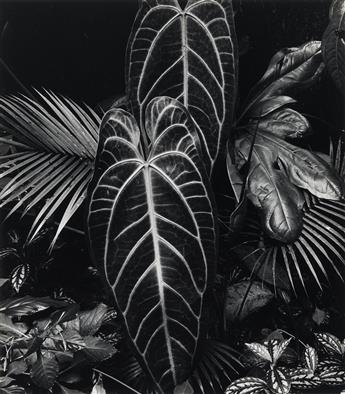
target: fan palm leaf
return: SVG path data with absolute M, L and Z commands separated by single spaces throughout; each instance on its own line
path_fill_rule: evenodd
M 101 121 L 98 115 L 87 105 L 80 106 L 68 98 L 59 96 L 47 90 L 42 92 L 36 91 L 37 101 L 21 95 L 0 97 L 0 128 L 12 137 L 0 138 L 0 142 L 10 144 L 16 149 L 10 154 L 0 157 L 0 179 L 9 179 L 0 192 L 0 208 L 9 207 L 8 217 L 16 212 L 22 212 L 22 216 L 35 209 L 35 218 L 30 229 L 27 242 L 31 241 L 38 233 L 49 219 L 59 210 L 60 214 L 59 224 L 51 245 L 51 249 L 62 230 L 86 197 L 87 186 L 92 176 L 98 141 L 98 129 Z
M 259 218 L 254 211 L 248 217 L 243 230 L 237 240 L 233 249 L 247 266 L 263 280 L 272 284 L 276 287 L 280 287 L 289 282 L 292 288 L 296 292 L 297 283 L 301 284 L 307 293 L 306 278 L 311 279 L 322 290 L 325 282 L 329 282 L 332 272 L 344 282 L 345 256 L 345 201 L 338 201 L 324 200 L 316 197 L 304 190 L 305 202 L 302 232 L 296 241 L 289 244 L 279 243 L 265 236 L 261 227 Z M 340 138 L 335 147 L 331 143 L 330 150 L 330 158 L 333 166 L 343 179 L 345 175 L 345 165 L 344 138 Z

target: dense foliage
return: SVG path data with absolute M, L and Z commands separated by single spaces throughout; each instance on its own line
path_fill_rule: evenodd
M 330 21 L 321 41 L 310 41 L 276 52 L 262 77 L 244 99 L 239 96 L 239 53 L 235 25 L 236 18 L 232 0 L 142 0 L 129 38 L 126 57 L 126 93 L 102 113 L 47 90 L 0 97 L 1 152 L 0 159 L 0 202 L 8 234 L 0 249 L 0 262 L 4 267 L 0 285 L 0 393 L 170 393 L 285 394 L 332 388 L 338 393 L 345 385 L 345 314 L 343 301 L 345 265 L 345 170 L 344 131 L 303 110 L 303 103 L 321 87 L 331 90 L 335 100 L 344 100 L 345 0 L 334 0 L 330 9 Z M 316 152 L 311 137 L 315 123 L 325 128 L 326 149 Z

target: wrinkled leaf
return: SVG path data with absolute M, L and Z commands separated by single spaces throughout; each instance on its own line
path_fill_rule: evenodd
M 291 340 L 291 337 L 290 339 L 284 340 L 283 341 L 276 339 L 271 339 L 267 341 L 264 342 L 264 344 L 267 348 L 271 356 L 272 362 L 274 365 L 278 361 L 283 354 L 284 352 L 287 348 Z
M 344 368 L 334 366 L 326 369 L 325 369 L 319 373 L 319 377 L 320 377 L 322 383 L 328 385 L 336 385 L 336 386 L 345 384 L 345 372 Z
M 329 24 L 324 33 L 322 40 L 322 54 L 328 70 L 334 82 L 342 94 L 345 95 L 345 5 L 343 0 L 334 0 L 331 7 L 330 12 L 331 17 Z
M 274 297 L 273 293 L 259 282 L 243 281 L 230 285 L 227 289 L 226 301 L 224 306 L 225 310 L 225 315 L 229 320 L 233 321 L 237 319 L 244 319 L 251 314 L 259 310 L 270 302 Z M 239 313 L 241 308 L 241 313 Z
M 155 97 L 165 95 L 178 99 L 188 110 L 196 123 L 203 149 L 204 161 L 209 174 L 211 170 L 218 155 L 223 148 L 225 139 L 230 127 L 235 104 L 237 88 L 237 47 L 233 16 L 232 4 L 230 0 L 207 0 L 201 1 L 189 0 L 183 10 L 177 0 L 144 0 L 135 21 L 128 47 L 127 60 L 128 94 L 134 114 L 143 131 L 145 109 L 148 103 Z
M 30 376 L 33 382 L 39 387 L 46 389 L 50 389 L 54 384 L 57 378 L 59 371 L 59 366 L 53 354 L 49 352 L 40 355 L 35 363 L 33 364 Z
M 190 118 L 182 105 L 174 99 L 163 97 L 152 100 L 147 108 L 145 122 L 152 144 L 148 159 L 144 159 L 138 150 L 139 130 L 133 117 L 122 110 L 111 110 L 104 120 L 100 135 L 100 143 L 94 180 L 91 185 L 88 219 L 89 239 L 94 256 L 114 293 L 117 306 L 125 320 L 129 336 L 133 343 L 138 356 L 159 385 L 161 390 L 167 390 L 186 380 L 189 375 L 197 344 L 203 295 L 212 272 L 212 265 L 215 260 L 215 221 L 212 208 L 212 198 L 208 190 L 208 179 L 197 149 L 197 136 Z
M 303 199 L 301 194 L 295 186 L 288 182 L 284 172 L 275 165 L 278 159 L 278 153 L 276 147 L 266 144 L 260 133 L 257 135 L 250 165 L 250 170 L 247 182 L 247 196 L 260 211 L 264 228 L 270 237 L 285 242 L 289 242 L 297 238 L 302 230 L 302 215 Z M 236 141 L 236 152 L 239 157 L 238 162 L 248 159 L 249 149 L 252 136 L 249 134 L 245 134 Z

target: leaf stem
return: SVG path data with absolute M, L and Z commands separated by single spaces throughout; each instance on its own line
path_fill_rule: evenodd
M 129 386 L 123 382 L 108 374 L 96 368 L 93 368 L 93 370 L 109 378 L 110 379 L 115 381 L 120 384 L 129 389 L 133 392 L 137 394 L 142 394 L 133 388 Z

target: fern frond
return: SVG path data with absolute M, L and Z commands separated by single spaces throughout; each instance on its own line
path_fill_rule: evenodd
M 5 186 L 0 192 L 0 208 L 8 207 L 11 203 L 7 217 L 11 216 L 16 212 L 22 212 L 22 217 L 35 208 L 35 219 L 29 232 L 27 242 L 31 242 L 47 221 L 59 211 L 60 215 L 58 227 L 50 248 L 52 248 L 58 236 L 85 198 L 88 184 L 92 176 L 94 159 L 96 155 L 98 139 L 98 130 L 101 119 L 91 108 L 85 105 L 80 106 L 68 98 L 59 96 L 47 90 L 42 92 L 36 91 L 37 101 L 21 95 L 0 97 L 0 128 L 10 134 L 14 140 L 2 139 L 1 142 L 14 146 L 15 152 L 5 156 L 0 156 L 0 179 L 9 179 Z

